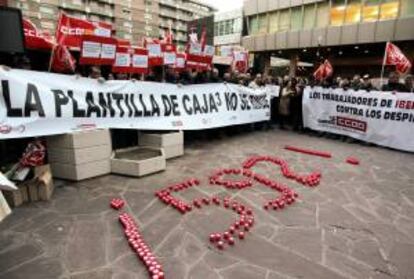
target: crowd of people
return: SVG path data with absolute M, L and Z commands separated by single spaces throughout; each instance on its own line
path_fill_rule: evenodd
M 367 91 L 408 92 L 414 93 L 414 79 L 412 75 L 408 75 L 403 78 L 396 72 L 392 72 L 388 75 L 387 82 L 380 86 L 374 86 L 370 75 L 355 75 L 351 78 L 347 77 L 334 76 L 320 81 L 315 79 L 312 75 L 305 77 L 275 76 L 266 74 L 256 73 L 250 70 L 245 73 L 238 72 L 237 70 L 220 72 L 216 67 L 208 71 L 201 71 L 194 69 L 179 71 L 169 67 L 152 67 L 147 74 L 133 75 L 121 73 L 112 73 L 110 67 L 90 66 L 82 66 L 77 69 L 76 75 L 97 79 L 103 82 L 106 80 L 125 80 L 132 79 L 146 81 L 150 81 L 171 83 L 181 85 L 185 85 L 209 83 L 217 83 L 221 82 L 239 84 L 253 89 L 257 89 L 269 85 L 275 85 L 280 87 L 279 97 L 271 100 L 272 104 L 271 109 L 271 121 L 263 125 L 263 123 L 254 126 L 271 128 L 275 124 L 279 125 L 280 129 L 285 129 L 289 126 L 296 131 L 303 131 L 302 102 L 303 93 L 306 86 L 320 86 L 326 88 L 340 88 L 346 90 L 352 90 L 356 91 L 361 90 Z M 30 59 L 24 58 L 17 63 L 16 68 L 31 69 Z

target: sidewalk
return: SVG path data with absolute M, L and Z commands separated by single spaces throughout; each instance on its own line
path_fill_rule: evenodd
M 12 215 L 0 224 L 0 278 L 50 279 L 66 278 L 81 279 L 120 279 L 149 278 L 144 267 L 130 249 L 117 219 L 119 214 L 109 207 L 110 198 L 121 197 L 127 202 L 126 210 L 136 218 L 143 236 L 163 265 L 167 279 L 276 279 L 303 278 L 320 279 L 353 278 L 361 279 L 414 278 L 414 155 L 382 148 L 371 147 L 275 130 L 266 132 L 256 132 L 192 145 L 186 149 L 186 156 L 169 162 L 165 172 L 138 179 L 112 175 L 77 183 L 62 183 L 55 191 L 52 201 L 48 203 L 39 203 L 15 209 Z M 264 201 L 276 193 L 256 183 L 252 188 L 236 191 L 208 185 L 208 176 L 218 168 L 238 168 L 245 159 L 252 155 L 273 155 L 285 159 L 296 172 L 305 173 L 319 169 L 323 173 L 319 187 L 311 188 L 283 178 L 277 166 L 261 163 L 254 168 L 256 172 L 286 184 L 299 193 L 299 201 L 281 211 L 266 211 L 261 207 Z M 256 223 L 246 239 L 220 252 L 207 239 L 210 233 L 224 230 L 233 220 L 235 216 L 221 208 L 210 207 L 183 215 L 160 202 L 153 194 L 157 190 L 192 177 L 198 178 L 202 181 L 200 186 L 175 194 L 185 200 L 201 196 L 226 193 L 253 207 Z M 334 158 L 326 159 L 287 151 L 282 148 L 286 144 L 332 152 Z M 361 166 L 346 165 L 345 158 L 352 155 L 360 159 Z

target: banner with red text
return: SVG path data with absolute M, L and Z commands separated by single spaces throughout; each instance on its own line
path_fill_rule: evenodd
M 370 91 L 370 92 L 316 87 L 307 87 L 304 92 L 303 101 L 303 106 L 304 126 L 309 128 L 315 130 L 344 135 L 364 141 L 401 150 L 414 152 L 414 94 Z

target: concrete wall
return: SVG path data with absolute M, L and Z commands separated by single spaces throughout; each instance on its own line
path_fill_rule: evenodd
M 414 18 L 401 18 L 394 20 L 389 20 L 340 26 L 331 26 L 306 30 L 279 32 L 272 34 L 264 34 L 249 36 L 247 40 L 242 39 L 243 46 L 251 51 L 259 51 L 281 49 L 289 49 L 323 46 L 351 45 L 356 44 L 395 41 L 414 40 L 414 33 L 413 29 L 414 23 Z M 254 41 L 254 43 L 249 42 Z

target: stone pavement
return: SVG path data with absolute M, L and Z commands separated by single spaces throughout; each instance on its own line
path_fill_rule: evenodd
M 65 278 L 82 279 L 121 279 L 148 278 L 145 269 L 128 246 L 117 218 L 117 212 L 109 208 L 110 198 L 121 196 L 128 202 L 127 209 L 137 219 L 144 237 L 162 263 L 168 279 L 260 279 L 305 278 L 320 279 L 353 278 L 361 279 L 414 278 L 414 155 L 382 148 L 371 147 L 275 130 L 267 132 L 255 132 L 207 142 L 199 142 L 187 147 L 185 156 L 168 162 L 165 172 L 139 179 L 112 175 L 77 183 L 65 183 L 56 189 L 52 203 L 39 203 L 19 208 L 0 225 L 0 279 L 49 279 Z M 275 155 L 287 160 L 295 171 L 306 173 L 319 168 L 323 174 L 321 184 L 315 188 L 309 188 L 282 177 L 278 166 L 262 163 L 254 167 L 255 171 L 284 182 L 299 193 L 300 200 L 283 211 L 263 211 L 262 205 L 270 190 L 260 185 L 241 191 L 230 191 L 218 186 L 207 186 L 207 177 L 217 168 L 241 166 L 241 162 L 250 155 Z M 202 178 L 202 185 L 179 193 L 185 199 L 225 192 L 254 207 L 256 224 L 243 242 L 238 242 L 235 247 L 220 251 L 209 244 L 208 237 L 211 232 L 224 230 L 234 218 L 230 212 L 212 207 L 190 213 L 184 216 L 162 204 L 153 194 L 156 190 L 191 177 Z M 282 150 L 286 144 L 329 151 L 335 155 L 331 160 Z M 360 158 L 361 166 L 354 166 L 344 163 L 345 158 L 351 155 Z

